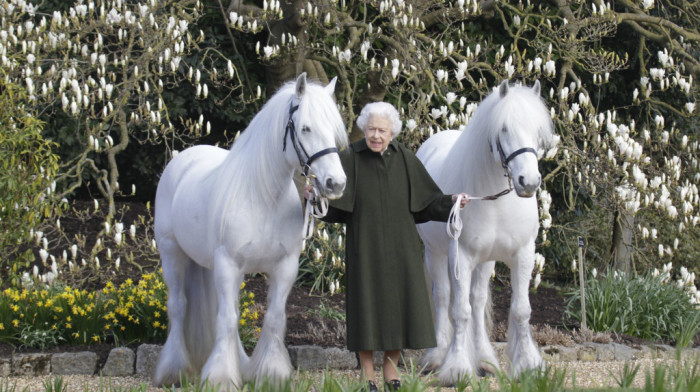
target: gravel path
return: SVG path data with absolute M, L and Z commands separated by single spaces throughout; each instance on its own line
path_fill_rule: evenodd
M 565 369 L 567 377 L 567 386 L 572 387 L 572 374 L 576 375 L 576 388 L 595 388 L 616 387 L 615 376 L 619 377 L 622 373 L 625 365 L 623 361 L 601 362 L 578 362 L 550 362 L 551 369 Z M 125 391 L 130 388 L 145 392 L 158 391 L 162 392 L 163 389 L 150 386 L 150 379 L 135 377 L 123 377 L 101 378 L 97 376 L 89 376 L 73 375 L 61 377 L 67 387 L 66 392 L 105 391 Z M 47 390 L 44 383 L 51 382 L 52 378 L 48 377 L 8 377 L 1 380 L 0 391 L 11 390 L 6 387 L 15 385 L 14 391 L 43 392 Z M 641 387 L 644 383 L 646 370 L 651 370 L 654 366 L 662 364 L 676 366 L 678 362 L 665 359 L 642 359 L 629 362 L 633 365 L 641 365 L 635 380 L 635 387 Z M 323 371 L 300 372 L 297 377 L 313 380 L 314 385 L 319 385 L 324 373 Z M 358 377 L 358 371 L 334 370 L 331 374 L 342 379 L 353 380 Z M 431 390 L 453 391 L 455 388 L 431 388 Z M 499 385 L 495 378 L 490 381 L 494 389 Z M 431 379 L 428 375 L 422 378 L 428 383 Z M 377 379 L 377 383 L 381 383 L 381 379 Z

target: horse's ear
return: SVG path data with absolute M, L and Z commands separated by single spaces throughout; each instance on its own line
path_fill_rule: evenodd
M 295 93 L 296 93 L 297 98 L 301 98 L 304 95 L 306 88 L 307 83 L 306 72 L 302 72 L 298 77 L 296 81 Z
M 325 88 L 326 92 L 330 95 L 333 96 L 337 79 L 337 75 L 336 77 L 333 77 L 331 81 L 329 83 Z
M 508 82 L 508 80 L 505 80 L 500 84 L 499 89 L 499 93 L 501 98 L 505 97 L 508 93 L 509 89 Z
M 536 80 L 535 84 L 533 85 L 532 89 L 535 95 L 539 96 L 541 92 L 541 86 L 539 80 Z

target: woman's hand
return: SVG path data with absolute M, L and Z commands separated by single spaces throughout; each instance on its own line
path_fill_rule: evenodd
M 470 197 L 468 194 L 464 193 L 459 193 L 461 194 L 456 194 L 452 195 L 452 200 L 453 204 L 457 202 L 458 197 L 460 196 L 462 197 L 460 205 L 460 208 L 464 208 L 469 201 L 470 201 Z
M 306 200 L 307 200 L 311 199 L 314 195 L 314 193 L 313 186 L 310 184 L 306 184 L 304 187 L 304 196 Z

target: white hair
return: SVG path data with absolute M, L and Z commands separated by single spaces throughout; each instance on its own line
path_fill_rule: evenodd
M 366 104 L 361 111 L 356 121 L 357 125 L 364 134 L 367 124 L 372 116 L 382 117 L 390 121 L 392 125 L 392 137 L 396 137 L 402 130 L 402 123 L 398 111 L 392 104 L 385 102 L 375 102 Z

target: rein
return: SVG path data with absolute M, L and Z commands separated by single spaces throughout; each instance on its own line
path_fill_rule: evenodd
M 459 264 L 458 240 L 460 236 L 463 225 L 459 212 L 461 203 L 465 196 L 459 195 L 450 212 L 446 226 L 446 232 L 451 239 L 449 247 L 449 260 L 453 261 L 454 275 L 456 280 L 460 280 Z M 499 138 L 496 145 L 499 153 L 502 166 L 508 179 L 508 188 L 498 193 L 487 196 L 466 196 L 466 200 L 495 200 L 509 193 L 513 190 L 513 180 L 511 171 L 508 165 L 515 157 L 524 153 L 532 153 L 537 155 L 537 151 L 533 148 L 529 147 L 520 148 L 506 157 L 501 145 Z
M 337 147 L 331 147 L 323 149 L 310 156 L 298 137 L 295 125 L 292 118 L 293 113 L 299 108 L 299 105 L 290 105 L 288 122 L 285 129 L 285 133 L 283 141 L 283 151 L 286 151 L 287 137 L 289 137 L 296 153 L 301 168 L 301 172 L 307 185 L 312 185 L 311 197 L 306 202 L 304 216 L 303 230 L 305 239 L 309 239 L 313 234 L 314 222 L 314 218 L 321 218 L 326 215 L 328 208 L 328 199 L 320 195 L 320 193 L 312 183 L 311 179 L 316 177 L 311 171 L 311 164 L 317 159 L 325 155 L 338 152 Z M 308 158 L 304 161 L 303 154 Z

